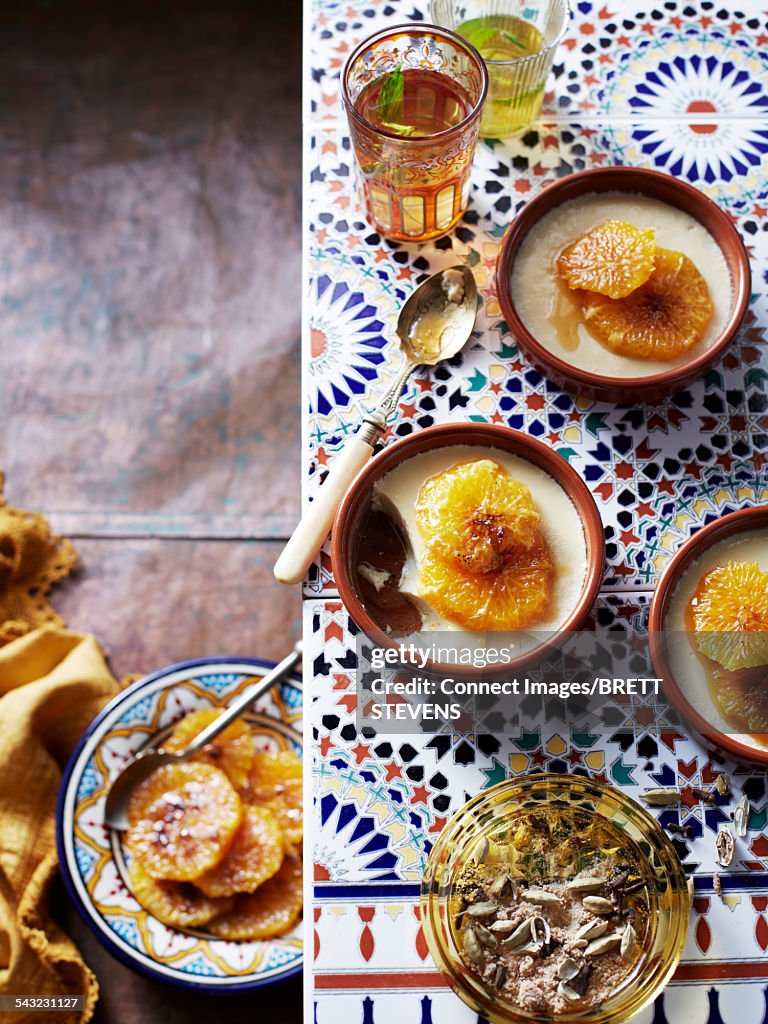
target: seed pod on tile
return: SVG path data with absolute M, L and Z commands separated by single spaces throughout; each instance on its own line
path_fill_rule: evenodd
M 733 835 L 727 827 L 722 827 L 718 833 L 716 839 L 716 846 L 718 863 L 723 867 L 728 867 L 733 860 L 735 852 L 735 841 Z
M 671 806 L 679 804 L 681 799 L 680 791 L 674 788 L 657 788 L 647 790 L 640 795 L 641 799 L 650 806 Z
M 725 797 L 730 795 L 731 791 L 730 777 L 724 773 L 720 773 L 715 780 L 715 788 L 720 795 Z
M 751 809 L 750 803 L 745 793 L 738 802 L 733 814 L 733 819 L 735 832 L 738 837 L 745 837 L 747 833 L 749 820 Z

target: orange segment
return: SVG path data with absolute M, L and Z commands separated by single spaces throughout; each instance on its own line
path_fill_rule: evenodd
M 666 361 L 676 358 L 700 341 L 712 317 L 713 307 L 706 282 L 690 259 L 678 252 L 656 249 L 656 268 L 646 282 L 625 298 L 615 299 L 585 292 L 581 295 L 582 311 L 589 333 L 609 350 L 628 357 Z
M 627 296 L 648 280 L 654 269 L 656 249 L 653 230 L 642 231 L 628 222 L 609 220 L 583 235 L 564 249 L 557 258 L 557 270 L 571 289 L 584 289 L 616 299 Z
M 206 764 L 189 762 L 161 766 L 138 786 L 131 797 L 128 808 L 129 827 L 125 841 L 150 877 L 180 881 L 194 880 L 217 864 L 227 851 L 240 824 L 242 811 L 240 798 L 223 772 Z
M 247 725 L 241 718 L 230 725 L 198 754 L 192 759 L 219 768 L 229 777 L 236 789 L 246 784 L 253 761 L 254 747 L 251 731 Z M 186 716 L 176 725 L 171 734 L 163 743 L 163 749 L 175 752 L 185 749 L 196 736 L 222 713 L 219 709 L 201 709 Z
M 291 847 L 300 844 L 303 834 L 303 809 L 302 762 L 291 750 L 275 752 L 256 751 L 248 788 L 244 793 L 244 798 L 272 811 L 280 824 L 286 843 Z
M 428 550 L 419 567 L 420 596 L 441 614 L 470 630 L 515 630 L 525 628 L 543 615 L 549 605 L 554 574 L 554 569 L 545 541 L 540 537 L 530 548 L 518 548 L 506 557 L 502 567 L 496 572 L 482 574 L 463 572 L 448 564 L 435 552 Z
M 242 823 L 228 852 L 214 868 L 196 879 L 195 884 L 209 897 L 225 897 L 240 893 L 251 893 L 279 870 L 283 860 L 283 840 L 281 828 L 275 816 L 266 808 L 249 806 L 244 808 Z
M 303 835 L 303 786 L 301 780 L 287 780 L 272 797 L 252 797 L 255 804 L 268 808 L 274 815 L 280 826 L 286 846 L 290 849 L 301 843 Z
M 260 887 L 251 895 L 244 895 L 236 898 L 234 909 L 211 922 L 209 929 L 217 937 L 227 940 L 244 940 L 265 939 L 281 935 L 290 930 L 300 917 L 302 906 L 302 864 L 299 858 L 287 857 L 278 873 Z
M 730 562 L 713 570 L 705 578 L 699 599 L 694 609 L 694 620 L 697 644 L 702 653 L 730 671 L 753 668 L 768 665 L 768 573 L 762 572 L 756 563 Z
M 216 916 L 227 912 L 232 909 L 233 899 L 211 899 L 198 890 L 192 883 L 160 880 L 153 878 L 145 872 L 134 856 L 128 870 L 130 890 L 139 903 L 151 914 L 161 922 L 175 928 L 196 928 L 206 924 Z
M 714 670 L 713 677 L 712 697 L 723 718 L 737 729 L 745 731 L 759 738 L 764 743 L 768 741 L 768 679 L 765 669 L 744 669 L 733 672 L 722 670 Z
M 502 466 L 490 459 L 479 459 L 460 464 L 442 472 L 427 480 L 420 489 L 415 507 L 417 528 L 428 547 L 456 569 L 472 573 L 492 573 L 500 570 L 509 556 L 519 547 L 531 547 L 537 539 L 540 517 L 527 486 L 513 478 Z
M 303 774 L 302 761 L 292 750 L 282 750 L 278 751 L 255 751 L 253 763 L 249 781 L 249 788 L 257 798 L 269 798 L 285 784 L 292 781 L 297 781 L 301 782 Z

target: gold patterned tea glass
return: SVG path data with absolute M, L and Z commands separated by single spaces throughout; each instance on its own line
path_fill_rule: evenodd
M 505 138 L 521 133 L 536 119 L 541 109 L 547 79 L 551 70 L 557 46 L 566 32 L 570 15 L 568 0 L 430 0 L 430 16 L 433 21 L 458 33 L 476 47 L 485 61 L 489 77 L 489 89 L 480 127 L 480 136 L 488 138 Z
M 490 1024 L 534 1024 L 555 1018 L 514 1005 L 470 970 L 461 955 L 462 878 L 467 866 L 494 857 L 510 877 L 526 880 L 573 877 L 594 856 L 599 857 L 604 847 L 612 847 L 643 881 L 648 913 L 636 919 L 638 950 L 636 959 L 613 993 L 595 1006 L 578 1006 L 555 1017 L 560 1024 L 623 1024 L 656 996 L 672 976 L 680 960 L 691 910 L 685 872 L 673 845 L 651 814 L 616 788 L 576 775 L 536 773 L 502 782 L 486 790 L 465 804 L 443 828 L 429 855 L 421 885 L 421 916 L 425 939 L 438 970 L 460 998 Z M 544 836 L 552 849 L 532 856 L 517 847 L 520 830 L 534 837 Z
M 487 72 L 481 57 L 472 46 L 449 30 L 418 23 L 386 29 L 367 39 L 353 51 L 342 74 L 342 96 L 347 114 L 356 160 L 359 188 L 370 221 L 380 234 L 391 239 L 420 242 L 446 234 L 459 220 L 468 204 L 471 168 L 487 86 Z

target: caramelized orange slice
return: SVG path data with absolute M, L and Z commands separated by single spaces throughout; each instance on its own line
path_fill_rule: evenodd
M 194 880 L 217 864 L 228 850 L 241 821 L 242 809 L 240 798 L 223 772 L 206 764 L 188 762 L 161 766 L 138 786 L 131 797 L 128 808 L 129 827 L 126 837 L 127 845 L 149 875 L 154 878 L 182 881 Z
M 287 857 L 278 873 L 260 887 L 251 895 L 243 895 L 236 898 L 233 910 L 217 918 L 210 923 L 209 930 L 218 937 L 227 940 L 250 940 L 271 938 L 288 932 L 300 917 L 303 902 L 302 891 L 302 864 L 299 858 Z
M 302 760 L 291 750 L 281 750 L 277 751 L 256 751 L 249 781 L 249 788 L 257 798 L 269 798 L 282 786 L 288 782 L 302 780 L 303 775 Z
M 283 860 L 283 839 L 280 825 L 271 811 L 263 807 L 247 806 L 243 812 L 243 820 L 227 853 L 215 867 L 195 880 L 195 884 L 208 896 L 213 898 L 230 896 L 239 893 L 251 893 L 279 870 Z
M 502 466 L 490 459 L 478 459 L 454 466 L 425 481 L 418 494 L 415 508 L 417 529 L 428 547 L 444 561 L 459 570 L 474 574 L 498 572 L 512 553 L 519 547 L 529 548 L 537 541 L 540 518 L 528 487 L 515 479 Z
M 700 341 L 712 317 L 713 307 L 706 282 L 690 259 L 678 252 L 656 249 L 656 269 L 646 282 L 625 298 L 613 299 L 585 292 L 581 296 L 582 312 L 589 332 L 605 347 L 618 354 L 635 358 L 668 361 L 681 355 Z
M 151 914 L 161 922 L 175 928 L 195 928 L 205 925 L 215 917 L 231 910 L 233 905 L 232 898 L 211 899 L 198 890 L 191 882 L 168 881 L 155 879 L 148 875 L 134 856 L 128 870 L 130 890 L 138 902 Z
M 469 630 L 515 630 L 525 628 L 543 615 L 549 605 L 554 574 L 554 568 L 545 541 L 541 537 L 529 548 L 518 547 L 508 554 L 498 570 L 479 574 L 462 571 L 443 560 L 439 554 L 428 549 L 419 566 L 420 596 L 442 615 Z
M 730 671 L 768 666 L 768 573 L 762 572 L 756 563 L 731 562 L 713 569 L 705 578 L 698 602 L 693 610 L 697 645 L 702 653 Z
M 656 249 L 653 230 L 642 231 L 628 222 L 609 220 L 583 235 L 561 252 L 557 259 L 558 272 L 571 289 L 584 289 L 616 299 L 629 295 L 648 280 L 654 270 Z
M 221 769 L 229 778 L 235 787 L 239 788 L 245 785 L 253 762 L 254 748 L 252 733 L 247 724 L 241 718 L 230 725 L 198 754 L 192 760 L 210 764 Z M 196 736 L 222 713 L 219 709 L 201 709 L 186 716 L 176 725 L 171 734 L 163 743 L 163 749 L 176 752 L 185 749 Z
M 243 795 L 248 800 L 270 809 L 277 819 L 289 848 L 298 845 L 302 840 L 303 828 L 302 761 L 292 751 L 285 750 L 276 752 L 256 751 L 248 788 Z
M 716 669 L 712 675 L 713 684 L 712 691 L 713 701 L 724 719 L 737 728 L 760 738 L 764 743 L 768 738 L 768 669 L 764 666 L 757 669 L 744 669 L 732 672 Z

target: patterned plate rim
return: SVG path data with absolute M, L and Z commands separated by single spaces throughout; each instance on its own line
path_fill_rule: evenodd
M 91 900 L 81 890 L 80 880 L 73 874 L 71 865 L 74 860 L 71 829 L 64 831 L 63 822 L 72 819 L 75 793 L 71 781 L 81 759 L 90 757 L 98 745 L 100 729 L 124 704 L 148 686 L 166 679 L 173 685 L 175 675 L 202 669 L 233 672 L 239 669 L 249 672 L 254 668 L 267 671 L 277 664 L 269 659 L 245 657 L 215 656 L 178 662 L 144 676 L 115 696 L 93 720 L 80 738 L 66 765 L 59 788 L 56 811 L 56 842 L 60 873 L 67 891 L 79 915 L 111 955 L 136 972 L 152 979 L 180 988 L 227 994 L 241 993 L 281 982 L 303 971 L 303 955 L 283 971 L 278 971 L 265 978 L 254 977 L 241 981 L 233 981 L 225 977 L 218 981 L 208 978 L 200 982 L 193 976 L 186 978 L 177 973 L 166 973 L 158 962 L 152 965 L 151 958 L 139 959 L 135 951 L 121 943 L 118 937 L 95 918 Z M 286 679 L 303 695 L 302 675 L 292 672 Z

